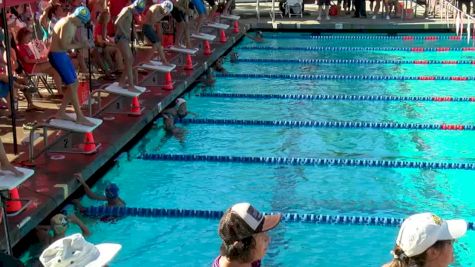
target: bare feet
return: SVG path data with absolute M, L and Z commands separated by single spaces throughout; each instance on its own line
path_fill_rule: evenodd
M 76 123 L 86 126 L 87 126 L 91 127 L 97 125 L 86 118 L 87 117 L 82 116 L 78 116 L 76 120 Z
M 5 165 L 1 168 L 4 170 L 12 172 L 14 175 L 18 177 L 23 175 L 23 172 L 22 172 L 17 169 L 12 165 L 9 163 L 7 164 L 3 164 Z
M 62 120 L 74 121 L 74 118 L 71 117 L 64 112 L 58 112 L 54 117 L 54 118 Z

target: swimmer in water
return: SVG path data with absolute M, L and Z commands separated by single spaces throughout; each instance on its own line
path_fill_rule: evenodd
M 170 115 L 168 116 L 172 119 L 177 118 L 182 119 L 186 117 L 186 116 L 190 114 L 196 117 L 196 114 L 187 110 L 187 103 L 185 99 L 183 98 L 177 98 L 175 101 L 175 105 L 163 111 L 163 114 Z
M 119 189 L 117 185 L 113 183 L 108 184 L 105 190 L 105 194 L 104 196 L 96 194 L 92 191 L 85 181 L 80 173 L 75 173 L 75 177 L 84 187 L 87 196 L 91 199 L 101 201 L 107 201 L 106 207 L 122 207 L 127 205 L 119 196 Z M 84 210 L 84 207 L 80 204 L 78 200 L 76 200 L 73 202 L 80 211 Z
M 222 57 L 220 58 L 213 64 L 212 68 L 217 72 L 221 73 L 226 74 L 227 72 L 223 66 L 222 67 L 223 59 Z
M 59 213 L 54 216 L 50 219 L 50 225 L 39 225 L 36 229 L 36 234 L 40 242 L 43 247 L 47 247 L 54 242 L 59 239 L 64 238 L 69 227 L 71 223 L 75 224 L 79 226 L 84 237 L 85 236 L 90 236 L 91 233 L 87 226 L 77 217 L 73 213 L 67 216 L 63 214 Z
M 237 52 L 231 51 L 230 54 L 230 61 L 231 63 L 235 63 L 238 62 L 239 56 Z
M 257 31 L 255 34 L 255 36 L 250 35 L 246 33 L 244 33 L 245 36 L 249 38 L 255 42 L 261 43 L 265 41 L 264 40 L 262 31 Z

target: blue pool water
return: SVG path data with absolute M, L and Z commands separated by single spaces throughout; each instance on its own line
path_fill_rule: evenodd
M 155 153 L 246 156 L 313 157 L 430 161 L 475 162 L 475 133 L 469 131 L 351 129 L 297 128 L 198 124 L 177 124 L 186 130 L 183 141 L 165 134 L 160 121 L 126 156 L 120 157 L 116 165 L 93 189 L 101 193 L 107 181 L 117 183 L 121 189 L 121 195 L 130 207 L 142 207 L 223 210 L 237 202 L 248 201 L 263 211 L 295 212 L 302 213 L 404 217 L 415 212 L 433 211 L 444 217 L 460 217 L 475 222 L 474 171 L 345 167 L 321 167 L 199 162 L 148 161 L 136 158 L 142 153 Z M 332 80 L 314 81 L 267 79 L 218 78 L 213 87 L 196 86 L 187 96 L 188 108 L 197 118 L 263 120 L 404 122 L 427 123 L 475 124 L 475 102 L 391 102 L 216 98 L 199 96 L 202 93 L 303 94 L 330 94 L 416 96 L 474 96 L 474 81 L 364 81 Z M 127 217 L 113 224 L 86 219 L 93 233 L 92 242 L 120 242 L 124 247 L 111 266 L 208 266 L 217 255 L 220 243 L 217 233 L 217 220 L 186 218 L 141 218 Z M 271 234 L 272 242 L 263 266 L 379 266 L 392 258 L 390 254 L 398 229 L 389 227 L 366 226 L 319 225 L 296 223 L 283 223 Z M 416 76 L 420 75 L 471 76 L 475 69 L 473 65 L 404 65 L 241 63 L 230 63 L 228 57 L 224 65 L 228 73 L 378 75 Z M 241 58 L 335 59 L 466 60 L 475 57 L 475 52 L 412 53 L 408 52 L 354 52 L 268 51 L 240 49 L 255 44 L 246 39 L 235 48 Z M 468 46 L 465 42 L 443 40 L 434 42 L 390 40 L 306 40 L 295 38 L 303 33 L 274 34 L 288 38 L 270 38 L 262 45 L 285 47 L 311 46 L 458 47 Z M 453 266 L 474 266 L 475 234 L 470 232 L 455 244 L 457 259 Z M 85 205 L 99 205 L 91 201 L 83 200 Z

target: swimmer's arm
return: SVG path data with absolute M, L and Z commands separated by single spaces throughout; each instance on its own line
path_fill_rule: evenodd
M 66 50 L 67 49 L 79 49 L 85 47 L 85 42 L 84 39 L 82 43 L 73 42 L 74 38 L 75 31 L 71 31 L 69 27 L 62 27 L 60 32 L 59 34 L 61 47 Z
M 77 173 L 76 175 L 75 173 L 75 177 L 83 186 L 86 194 L 90 199 L 97 200 L 105 201 L 108 199 L 104 196 L 101 196 L 94 193 L 87 184 L 79 173 Z
M 88 227 L 78 218 L 73 214 L 69 215 L 71 216 L 68 216 L 69 221 L 79 226 L 82 232 L 83 236 L 87 237 L 91 235 L 91 233 Z
M 198 116 L 198 114 L 193 112 L 188 112 L 188 114 L 194 116 L 192 117 L 197 118 Z

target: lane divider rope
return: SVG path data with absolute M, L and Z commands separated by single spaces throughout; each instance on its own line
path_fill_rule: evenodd
M 475 47 L 460 47 L 462 48 L 446 47 L 425 48 L 423 47 L 335 47 L 331 46 L 313 47 L 283 47 L 261 46 L 245 46 L 238 48 L 244 50 L 280 50 L 303 51 L 398 51 L 421 52 L 443 52 L 464 51 L 466 52 L 471 51 L 475 51 Z
M 256 94 L 234 93 L 203 93 L 196 96 L 202 97 L 225 98 L 234 98 L 257 99 L 281 99 L 304 100 L 338 100 L 361 101 L 407 101 L 430 102 L 475 102 L 475 97 L 462 97 L 440 96 L 395 96 L 373 95 L 322 95 L 324 94 L 316 95 L 288 94 Z
M 120 207 L 92 206 L 85 209 L 84 213 L 89 216 L 95 217 L 110 216 L 121 217 L 125 216 L 144 217 L 149 217 L 153 218 L 162 217 L 187 218 L 195 218 L 220 219 L 223 215 L 223 211 L 184 209 L 143 208 L 131 207 Z M 290 223 L 296 222 L 320 224 L 353 225 L 382 226 L 397 227 L 401 225 L 404 219 L 400 218 L 388 217 L 360 216 L 336 215 L 329 215 L 300 213 L 282 213 L 282 221 Z M 469 221 L 468 226 L 468 230 L 475 230 L 474 223 Z M 274 213 L 263 213 L 265 215 L 276 214 Z
M 422 36 L 400 35 L 395 36 L 383 35 L 297 35 L 293 36 L 271 35 L 265 35 L 264 38 L 269 39 L 309 39 L 332 40 L 334 39 L 339 40 L 398 40 L 409 41 L 418 40 L 433 41 L 442 40 L 461 41 L 467 38 L 466 36 L 455 36 L 451 35 L 445 36 Z M 472 39 L 475 39 L 473 36 Z
M 263 78 L 272 79 L 281 79 L 304 80 L 427 80 L 425 81 L 443 80 L 460 81 L 475 80 L 475 76 L 397 76 L 379 75 L 381 76 L 373 75 L 314 75 L 292 74 L 248 74 L 242 73 L 238 74 L 224 73 L 216 73 L 215 76 L 225 78 L 240 78 L 259 79 Z
M 430 124 L 408 123 L 377 122 L 362 122 L 340 121 L 292 121 L 276 120 L 272 121 L 256 120 L 219 119 L 201 119 L 192 118 L 188 119 L 177 120 L 177 122 L 181 122 L 185 124 L 201 124 L 224 125 L 235 125 L 258 126 L 266 126 L 297 127 L 320 128 L 357 128 L 364 129 L 362 128 L 385 129 L 406 129 L 429 130 L 475 130 L 475 125 L 447 124 Z
M 139 156 L 137 159 L 153 161 L 176 161 L 199 162 L 239 163 L 252 163 L 280 165 L 305 166 L 329 166 L 364 167 L 395 168 L 428 169 L 447 169 L 470 170 L 475 170 L 475 163 L 438 162 L 416 161 L 382 160 L 356 159 L 321 158 L 265 157 L 231 156 L 204 155 L 188 154 L 152 154 L 146 153 Z
M 256 63 L 288 63 L 311 64 L 309 63 L 318 64 L 395 64 L 399 65 L 406 64 L 416 64 L 420 65 L 433 64 L 468 64 L 473 65 L 475 64 L 475 60 L 377 60 L 355 59 L 264 59 L 250 58 L 248 59 L 238 59 L 237 62 Z

